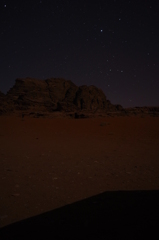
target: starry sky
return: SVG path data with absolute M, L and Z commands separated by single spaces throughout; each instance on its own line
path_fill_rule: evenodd
M 159 106 L 159 32 L 158 28 L 159 16 L 159 0 L 145 0 L 83 0 L 0 0 L 0 63 L 1 67 L 0 74 L 0 90 L 5 94 L 14 84 L 16 78 L 35 77 L 33 78 L 43 79 L 54 77 L 64 78 L 73 82 L 77 85 L 94 85 L 102 89 L 109 100 L 114 104 L 120 104 L 124 107 L 143 106 Z

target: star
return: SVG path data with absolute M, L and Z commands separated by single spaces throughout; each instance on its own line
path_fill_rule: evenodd
M 103 29 L 99 30 L 102 32 L 103 32 Z
M 4 7 L 6 8 L 7 6 L 5 3 Z

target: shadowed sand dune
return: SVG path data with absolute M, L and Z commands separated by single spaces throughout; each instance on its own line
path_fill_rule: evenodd
M 143 239 L 147 237 L 150 239 L 158 239 L 159 237 L 158 229 L 159 223 L 159 191 L 116 191 L 114 192 L 106 192 L 74 203 L 42 214 L 7 226 L 1 229 L 0 238 L 8 240 L 11 239 L 88 239 L 130 239 Z

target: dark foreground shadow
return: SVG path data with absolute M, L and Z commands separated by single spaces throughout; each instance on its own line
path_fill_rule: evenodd
M 125 239 L 129 240 L 134 239 L 145 239 L 149 236 L 149 239 L 159 239 L 159 191 L 119 191 L 115 192 L 106 192 L 74 203 L 37 216 L 33 217 L 27 219 L 1 228 L 0 239 L 54 239 L 67 239 L 71 240 L 84 239 Z

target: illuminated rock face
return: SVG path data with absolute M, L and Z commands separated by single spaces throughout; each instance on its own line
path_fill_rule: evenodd
M 106 97 L 102 90 L 94 86 L 82 86 L 78 87 L 72 82 L 68 80 L 53 78 L 44 80 L 40 80 L 29 78 L 23 79 L 17 79 L 15 84 L 8 92 L 4 97 L 4 101 L 8 103 L 10 107 L 13 111 L 30 111 L 53 112 L 57 111 L 64 112 L 74 112 L 74 111 L 78 112 L 83 111 L 91 112 L 102 111 L 100 112 L 115 111 L 117 106 L 111 104 L 109 100 L 108 101 Z

